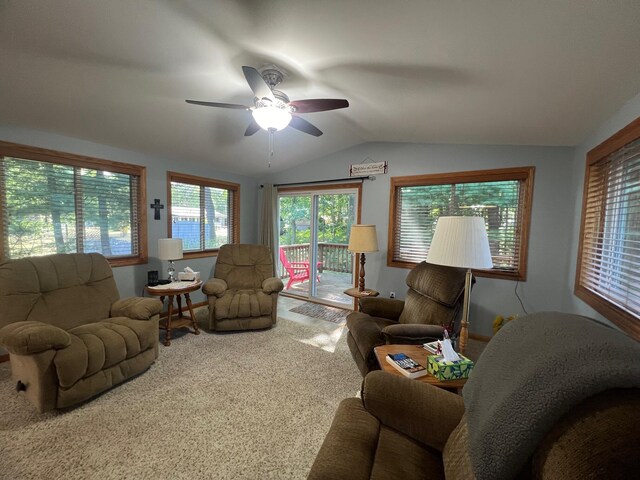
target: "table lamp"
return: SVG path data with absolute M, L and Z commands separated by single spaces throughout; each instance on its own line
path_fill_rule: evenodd
M 161 260 L 169 260 L 168 278 L 171 282 L 175 281 L 175 270 L 174 261 L 183 258 L 183 248 L 182 239 L 167 238 L 167 239 L 158 239 L 158 258 Z
M 468 337 L 469 311 L 471 284 L 472 276 L 471 269 L 485 269 L 492 268 L 493 264 L 486 230 L 484 217 L 459 216 L 455 217 L 439 217 L 426 260 L 429 263 L 448 266 L 466 268 L 464 297 L 459 349 L 461 353 L 465 352 Z
M 365 288 L 365 254 L 370 253 L 377 252 L 378 250 L 376 227 L 375 225 L 352 225 L 350 232 L 350 235 L 348 247 L 349 252 L 360 254 L 360 267 L 358 291 L 362 292 Z

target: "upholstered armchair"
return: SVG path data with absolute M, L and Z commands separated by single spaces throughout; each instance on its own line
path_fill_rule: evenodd
M 640 344 L 618 332 L 584 317 L 547 312 L 520 318 L 503 327 L 485 348 L 460 395 L 424 383 L 381 371 L 370 372 L 364 379 L 361 398 L 347 398 L 341 402 L 309 474 L 308 480 L 431 479 L 506 480 L 511 479 L 580 480 L 589 478 L 624 479 L 637 478 L 640 467 L 637 447 L 640 439 Z
M 277 317 L 277 301 L 279 292 L 283 290 L 283 282 L 274 276 L 273 259 L 270 248 L 262 245 L 240 244 L 228 244 L 222 246 L 219 251 L 213 277 L 203 285 L 202 290 L 208 297 L 209 311 L 209 326 L 212 331 L 231 331 L 268 328 L 275 325 Z
M 158 320 L 162 304 L 158 299 L 142 298 L 120 299 L 109 263 L 101 254 L 62 254 L 13 260 L 0 265 L 0 345 L 9 351 L 13 378 L 19 391 L 24 391 L 25 396 L 40 412 L 71 406 L 86 400 L 146 370 L 158 357 Z
M 422 262 L 413 269 L 407 277 L 406 282 L 409 288 L 405 300 L 377 298 L 360 298 L 361 311 L 349 314 L 347 318 L 348 335 L 347 342 L 353 357 L 363 376 L 372 370 L 380 369 L 373 350 L 377 345 L 392 344 L 420 344 L 442 338 L 445 326 L 451 334 L 457 333 L 464 291 L 466 269 L 449 267 Z

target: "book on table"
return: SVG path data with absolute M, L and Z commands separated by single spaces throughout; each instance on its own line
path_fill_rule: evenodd
M 429 352 L 433 354 L 437 354 L 437 353 L 441 352 L 440 340 L 430 342 L 426 343 L 423 344 L 423 348 Z
M 427 369 L 405 354 L 403 353 L 396 353 L 394 354 L 388 354 L 386 357 L 387 362 L 404 375 L 410 378 L 418 378 L 428 374 Z

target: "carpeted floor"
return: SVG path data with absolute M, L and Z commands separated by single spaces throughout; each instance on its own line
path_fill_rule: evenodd
M 343 333 L 333 353 L 317 347 L 325 342 L 326 335 L 318 328 L 281 319 L 272 330 L 231 334 L 186 334 L 176 338 L 168 348 L 160 345 L 160 358 L 146 373 L 79 407 L 66 411 L 40 415 L 15 392 L 8 363 L 0 364 L 0 478 L 13 480 L 36 479 L 304 479 L 327 432 L 338 403 L 359 391 L 361 378 L 349 354 Z
M 292 312 L 332 322 L 332 323 L 341 324 L 346 321 L 346 316 L 352 311 L 339 308 L 327 306 L 309 302 L 305 302 L 304 304 L 290 309 Z

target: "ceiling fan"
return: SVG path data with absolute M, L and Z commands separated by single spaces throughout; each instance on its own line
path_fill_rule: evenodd
M 255 96 L 253 100 L 254 106 L 247 106 L 235 104 L 190 100 L 185 101 L 190 104 L 250 111 L 253 117 L 245 132 L 244 136 L 250 136 L 256 133 L 260 128 L 272 132 L 289 126 L 303 132 L 317 137 L 322 135 L 322 131 L 306 120 L 297 115 L 301 113 L 309 113 L 339 109 L 349 107 L 347 99 L 311 99 L 290 101 L 287 95 L 274 88 L 283 81 L 284 74 L 274 66 L 264 69 L 261 73 L 253 67 L 243 66 L 242 70 L 247 81 Z

